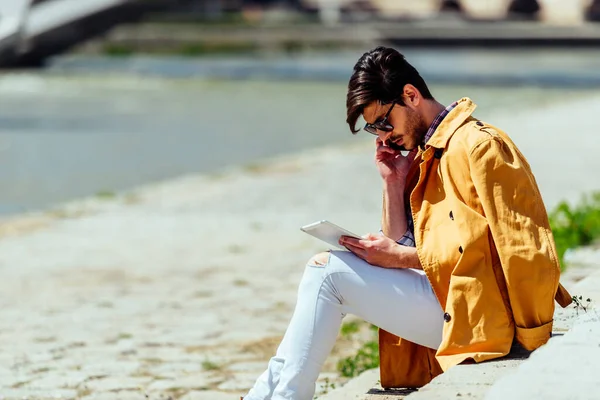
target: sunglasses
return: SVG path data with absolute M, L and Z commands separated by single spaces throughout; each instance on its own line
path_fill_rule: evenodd
M 373 124 L 367 123 L 363 129 L 368 132 L 374 135 L 378 136 L 378 131 L 389 132 L 393 131 L 394 127 L 388 122 L 388 118 L 390 114 L 396 103 L 397 102 L 392 102 L 390 107 L 388 111 L 382 119 L 377 121 Z

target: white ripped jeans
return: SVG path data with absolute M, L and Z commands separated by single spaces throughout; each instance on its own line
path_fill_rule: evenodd
M 324 362 L 334 346 L 344 315 L 350 313 L 402 338 L 434 349 L 438 348 L 442 340 L 443 312 L 423 271 L 408 269 L 389 269 L 372 266 L 348 251 L 332 251 L 327 265 L 319 266 L 308 264 L 299 287 L 296 307 L 289 326 L 275 356 L 270 359 L 267 369 L 258 379 L 244 400 L 313 400 L 317 378 Z

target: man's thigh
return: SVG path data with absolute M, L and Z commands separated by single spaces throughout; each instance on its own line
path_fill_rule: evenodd
M 351 253 L 343 251 L 332 251 L 325 268 L 341 299 L 343 312 L 353 314 L 396 335 L 417 343 L 436 349 L 441 342 L 443 323 L 443 311 L 425 274 L 421 271 L 410 269 L 392 269 L 373 266 Z

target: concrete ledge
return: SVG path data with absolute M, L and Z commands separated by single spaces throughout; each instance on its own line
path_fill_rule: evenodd
M 594 310 L 580 316 L 572 330 L 567 333 L 562 337 L 554 339 L 548 344 L 534 353 L 530 359 L 525 362 L 509 375 L 504 377 L 494 384 L 485 398 L 491 400 L 562 399 L 598 399 L 600 395 L 600 314 Z
M 578 317 L 571 330 L 562 336 L 554 338 L 547 344 L 534 353 L 531 358 L 521 365 L 509 375 L 505 376 L 493 385 L 485 399 L 496 400 L 510 398 L 511 400 L 530 399 L 598 399 L 600 395 L 600 312 L 597 307 L 586 311 L 578 310 Z M 600 301 L 600 271 L 597 271 L 574 286 L 572 290 L 572 295 L 583 295 L 583 303 L 589 297 L 592 301 L 592 306 Z
M 600 370 L 600 311 L 592 309 L 587 312 L 577 310 L 572 306 L 564 309 L 556 307 L 554 336 L 548 344 L 539 349 L 529 358 L 527 353 L 514 349 L 508 357 L 479 364 L 466 364 L 457 366 L 436 378 L 429 384 L 417 391 L 407 390 L 384 390 L 377 384 L 372 384 L 379 380 L 379 370 L 368 371 L 339 389 L 319 399 L 328 400 L 357 399 L 364 400 L 438 400 L 463 397 L 471 399 L 549 399 L 597 399 L 600 387 L 600 380 L 597 375 Z M 571 294 L 591 298 L 594 304 L 600 303 L 600 269 L 579 282 L 568 285 Z M 565 385 L 566 381 L 573 384 Z

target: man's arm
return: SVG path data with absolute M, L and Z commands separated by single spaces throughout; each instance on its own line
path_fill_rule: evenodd
M 378 138 L 376 141 L 376 150 L 375 159 L 377 167 L 383 180 L 383 199 L 381 229 L 384 235 L 396 241 L 400 240 L 407 232 L 408 228 L 408 224 L 404 200 L 404 193 L 406 185 L 406 178 L 412 163 L 417 153 L 416 149 L 410 152 L 407 156 L 403 156 L 399 151 L 393 150 L 387 146 Z
M 404 199 L 405 181 L 395 182 L 391 182 L 384 180 L 383 189 L 382 223 L 381 228 L 384 235 L 393 240 L 397 241 L 406 233 L 408 228 Z

